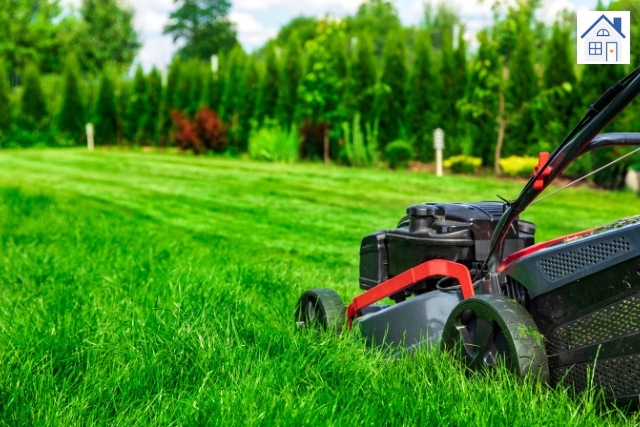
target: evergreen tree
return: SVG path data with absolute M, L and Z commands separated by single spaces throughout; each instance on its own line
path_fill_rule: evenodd
M 225 71 L 225 85 L 221 101 L 220 112 L 221 118 L 226 122 L 230 122 L 241 106 L 243 93 L 240 89 L 242 85 L 246 64 L 246 54 L 240 45 L 236 45 L 229 54 L 228 62 Z
M 381 81 L 386 87 L 379 100 L 380 111 L 379 116 L 380 121 L 379 128 L 379 139 L 383 149 L 390 141 L 407 136 L 404 127 L 403 113 L 406 106 L 405 89 L 407 78 L 405 47 L 403 35 L 401 32 L 393 32 L 388 35 L 384 50 L 384 63 Z
M 147 106 L 148 86 L 147 81 L 141 66 L 138 65 L 134 76 L 132 92 L 129 97 L 125 112 L 126 119 L 124 135 L 129 142 L 134 142 L 138 143 L 140 136 L 139 131 L 143 129 L 143 119 L 148 113 Z
M 277 101 L 276 114 L 278 120 L 283 126 L 287 127 L 292 123 L 297 97 L 297 89 L 302 77 L 302 52 L 299 40 L 295 31 L 291 33 L 288 40 L 283 63 L 280 80 L 281 83 Z
M 440 127 L 445 131 L 445 137 L 449 143 L 447 143 L 447 152 L 452 148 L 450 142 L 455 140 L 455 136 L 457 128 L 457 118 L 456 99 L 451 95 L 458 90 L 457 86 L 459 83 L 456 78 L 456 57 L 453 45 L 453 27 L 446 27 L 442 30 L 441 71 L 440 69 L 441 81 L 441 98 L 439 104 Z
M 360 112 L 363 122 L 373 124 L 376 118 L 375 101 L 375 88 L 377 80 L 377 66 L 373 51 L 373 44 L 371 39 L 365 32 L 357 41 L 355 45 L 355 57 L 352 61 L 349 84 L 348 95 L 348 103 L 351 114 Z
M 176 107 L 175 101 L 180 73 L 181 64 L 180 60 L 176 56 L 169 67 L 166 86 L 164 93 L 161 123 L 161 139 L 160 143 L 162 146 L 166 146 L 170 140 L 173 128 L 173 122 L 170 115 L 170 111 Z
M 6 71 L 4 58 L 0 57 L 0 135 L 5 132 L 8 131 L 11 126 L 13 117 L 11 102 L 11 90 L 7 76 Z
M 195 115 L 201 106 L 203 88 L 205 84 L 205 73 L 201 63 L 194 62 L 191 68 L 191 78 L 187 102 L 185 109 L 189 115 Z
M 174 107 L 179 110 L 188 111 L 191 109 L 191 102 L 193 94 L 192 87 L 197 79 L 196 75 L 198 60 L 191 60 L 181 64 L 177 88 L 174 97 Z
M 64 82 L 62 100 L 57 119 L 57 126 L 59 130 L 65 133 L 77 143 L 82 142 L 85 132 L 85 115 L 78 83 L 79 79 L 79 68 L 76 57 L 72 55 L 66 61 L 64 73 Z
M 506 102 L 517 107 L 529 102 L 539 93 L 538 82 L 538 77 L 535 71 L 533 59 L 535 44 L 531 27 L 529 10 L 523 8 L 518 11 L 516 22 L 517 23 L 516 42 L 509 63 L 509 76 L 510 82 L 505 95 Z M 526 154 L 528 146 L 535 144 L 534 135 L 533 109 L 528 109 L 511 127 L 507 132 L 505 137 L 504 156 Z
M 275 47 L 273 44 L 267 46 L 265 62 L 265 68 L 262 80 L 256 108 L 256 119 L 261 125 L 266 117 L 272 118 L 275 116 L 279 85 L 279 73 L 278 62 Z
M 116 144 L 118 133 L 118 116 L 117 112 L 115 91 L 113 82 L 106 71 L 103 71 L 100 78 L 99 89 L 94 112 L 94 119 L 95 139 L 97 144 Z
M 162 81 L 160 73 L 154 66 L 148 77 L 148 90 L 146 114 L 143 123 L 143 140 L 151 142 L 155 145 L 158 144 L 159 136 L 159 125 L 162 102 Z
M 407 101 L 406 122 L 407 130 L 414 142 L 421 160 L 429 161 L 433 160 L 433 146 L 432 135 L 433 131 L 438 125 L 436 105 L 438 98 L 439 83 L 433 70 L 434 66 L 431 49 L 431 41 L 430 34 L 426 31 L 420 31 L 417 35 L 414 56 L 414 63 L 411 77 L 407 86 Z
M 254 115 L 260 83 L 260 79 L 257 60 L 255 56 L 251 56 L 249 59 L 245 69 L 242 88 L 244 92 L 238 119 L 240 128 L 236 147 L 238 151 L 243 152 L 247 150 L 249 136 L 251 129 L 251 122 Z
M 42 89 L 39 70 L 35 64 L 29 64 L 25 71 L 23 90 L 21 99 L 20 117 L 26 127 L 33 126 L 40 127 L 47 121 L 47 108 Z

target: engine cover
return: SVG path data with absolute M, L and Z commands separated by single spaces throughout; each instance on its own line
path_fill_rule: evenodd
M 407 208 L 407 215 L 401 219 L 396 229 L 376 232 L 365 237 L 362 242 L 360 252 L 360 288 L 369 289 L 411 268 L 432 259 L 445 259 L 466 265 L 473 272 L 485 260 L 488 254 L 492 234 L 503 212 L 503 202 L 476 202 L 474 203 L 424 203 Z M 507 235 L 503 257 L 534 244 L 535 225 L 527 221 L 516 220 Z M 411 293 L 422 293 L 436 288 L 432 278 L 431 282 L 423 281 L 407 289 Z

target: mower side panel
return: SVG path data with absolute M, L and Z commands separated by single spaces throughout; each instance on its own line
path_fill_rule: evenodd
M 630 259 L 640 256 L 640 223 L 636 223 L 564 243 L 558 243 L 515 261 L 506 267 L 504 274 L 516 280 L 526 288 L 532 298 L 536 297 L 619 264 Z
M 433 291 L 418 296 L 376 312 L 359 317 L 354 320 L 354 325 L 359 327 L 366 341 L 369 346 L 377 346 L 384 345 L 394 347 L 402 346 L 407 349 L 434 344 L 439 338 L 449 315 L 453 309 L 462 299 L 461 291 Z

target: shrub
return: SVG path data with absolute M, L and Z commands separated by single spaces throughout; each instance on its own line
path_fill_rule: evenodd
M 344 137 L 345 150 L 348 163 L 352 166 L 370 166 L 376 163 L 379 157 L 377 140 L 378 128 L 378 121 L 377 119 L 372 127 L 368 122 L 366 125 L 366 144 L 365 137 L 361 131 L 360 118 L 360 113 L 356 113 L 354 117 L 351 129 L 346 121 L 342 126 Z
M 253 159 L 280 162 L 294 162 L 299 159 L 300 147 L 302 140 L 293 126 L 288 131 L 273 121 L 267 120 L 264 126 L 258 130 L 253 130 L 250 135 L 248 148 L 249 156 Z
M 46 121 L 47 115 L 47 109 L 41 84 L 40 73 L 36 65 L 31 64 L 26 68 L 24 80 L 24 86 L 21 98 L 21 117 L 22 125 L 27 128 L 33 126 L 40 127 Z
M 97 144 L 114 144 L 117 142 L 118 122 L 116 99 L 114 84 L 106 71 L 103 71 L 100 80 L 99 89 L 94 112 L 95 140 Z
M 538 163 L 538 159 L 530 156 L 514 156 L 516 155 L 500 159 L 499 164 L 503 172 L 508 175 L 513 177 L 517 176 L 527 178 L 532 176 L 534 168 Z
M 414 157 L 414 153 L 412 145 L 408 142 L 401 140 L 397 140 L 388 144 L 385 150 L 385 156 L 390 166 L 394 169 L 405 168 Z
M 174 140 L 177 146 L 184 150 L 191 150 L 196 154 L 202 154 L 208 151 L 222 152 L 226 149 L 227 143 L 227 129 L 218 116 L 217 113 L 203 106 L 192 121 L 182 111 L 176 110 L 171 110 L 170 114 L 175 125 Z
M 79 68 L 76 57 L 72 55 L 66 61 L 64 73 L 64 81 L 62 102 L 57 117 L 57 125 L 59 130 L 67 135 L 69 139 L 74 140 L 77 144 L 82 143 L 85 135 L 85 114 L 79 87 Z
M 464 155 L 458 155 L 449 158 L 443 162 L 444 167 L 450 170 L 455 173 L 475 173 L 478 168 L 482 165 L 482 160 L 481 158 Z

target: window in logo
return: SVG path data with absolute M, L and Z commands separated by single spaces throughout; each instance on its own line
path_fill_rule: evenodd
M 602 55 L 602 43 L 600 42 L 589 42 L 589 55 Z
M 610 34 L 608 30 L 606 29 L 601 29 L 597 32 L 597 36 L 610 36 Z

